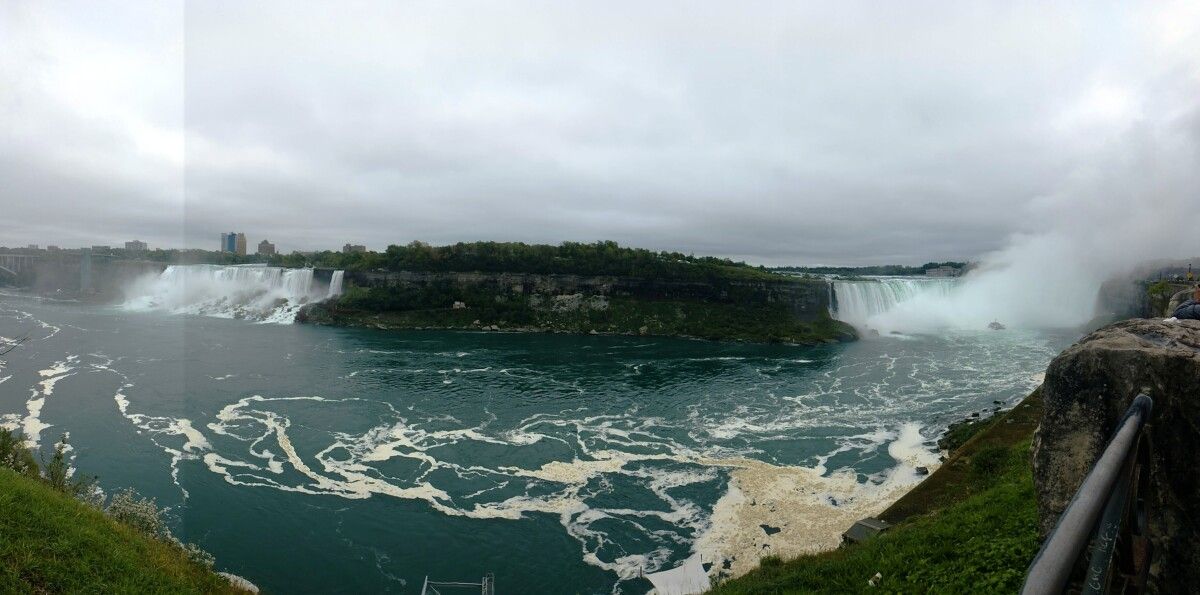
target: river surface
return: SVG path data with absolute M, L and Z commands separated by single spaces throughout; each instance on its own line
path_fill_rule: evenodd
M 474 580 L 494 572 L 499 593 L 644 593 L 651 587 L 638 573 L 672 568 L 699 550 L 705 562 L 748 556 L 747 547 L 783 553 L 824 528 L 816 517 L 876 510 L 920 479 L 914 467 L 938 462 L 932 443 L 948 423 L 1000 403 L 1010 406 L 1034 388 L 1049 359 L 1073 339 L 1071 334 L 1013 330 L 891 336 L 844 345 L 813 347 L 748 345 L 655 338 L 452 332 L 387 332 L 257 323 L 0 296 L 0 337 L 31 337 L 0 366 L 0 423 L 21 429 L 45 451 L 67 433 L 77 470 L 95 476 L 108 493 L 128 486 L 168 507 L 172 531 L 216 555 L 218 569 L 244 576 L 267 591 L 297 593 L 419 592 L 423 579 Z M 757 470 L 771 477 L 793 472 L 801 502 L 771 504 L 772 512 L 752 508 L 753 493 L 732 493 L 731 478 Z M 739 515 L 756 510 L 784 532 L 737 536 Z

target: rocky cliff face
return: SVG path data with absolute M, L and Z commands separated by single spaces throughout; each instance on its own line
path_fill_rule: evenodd
M 829 287 L 823 280 L 796 278 L 718 278 L 696 281 L 668 281 L 652 278 L 505 273 L 378 272 L 345 272 L 345 292 L 336 299 L 308 305 L 297 314 L 296 322 L 382 329 L 450 329 L 662 336 L 809 345 L 855 340 L 853 327 L 829 317 Z
M 1196 463 L 1200 447 L 1200 320 L 1167 323 L 1156 320 L 1129 320 L 1098 330 L 1062 353 L 1049 366 L 1043 388 L 1045 408 L 1035 440 L 1034 466 L 1041 530 L 1048 534 L 1106 444 L 1111 432 L 1134 397 L 1143 391 L 1155 400 L 1149 433 L 1153 450 L 1151 463 L 1150 534 L 1155 549 L 1152 566 L 1153 588 L 1160 593 L 1194 592 L 1200 581 L 1200 474 Z
M 622 296 L 649 299 L 686 299 L 725 303 L 756 304 L 778 303 L 786 305 L 793 315 L 802 320 L 815 320 L 825 315 L 830 307 L 827 283 L 822 280 L 796 278 L 771 281 L 724 279 L 714 282 L 685 282 L 625 277 L 540 274 L 458 272 L 448 273 L 412 272 L 361 272 L 346 271 L 345 282 L 361 287 L 380 287 L 422 289 L 441 284 L 476 290 L 483 289 L 495 295 L 554 296 Z

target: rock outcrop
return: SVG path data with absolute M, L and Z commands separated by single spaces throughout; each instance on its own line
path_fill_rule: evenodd
M 465 272 L 345 271 L 345 283 L 349 286 L 425 291 L 432 287 L 448 287 L 460 290 L 484 291 L 492 295 L 515 296 L 542 296 L 550 300 L 560 296 L 578 296 L 584 300 L 594 296 L 612 297 L 623 296 L 655 300 L 672 299 L 690 299 L 721 303 L 756 304 L 783 304 L 799 319 L 814 320 L 827 316 L 830 306 L 830 294 L 827 281 L 819 279 L 793 278 L 783 277 L 777 280 L 756 280 L 733 278 L 704 281 L 674 281 L 651 278 L 552 274 Z
M 1193 592 L 1200 581 L 1200 473 L 1196 463 L 1200 447 L 1200 321 L 1128 320 L 1093 332 L 1055 358 L 1049 366 L 1043 387 L 1044 411 L 1034 444 L 1034 471 L 1041 531 L 1047 534 L 1102 451 L 1115 426 L 1133 399 L 1143 391 L 1155 400 L 1149 435 L 1153 449 L 1151 462 L 1150 529 L 1154 550 L 1152 588 L 1159 593 Z
M 1192 297 L 1193 291 L 1192 289 L 1185 289 L 1173 294 L 1169 300 L 1164 316 L 1170 316 L 1181 305 Z

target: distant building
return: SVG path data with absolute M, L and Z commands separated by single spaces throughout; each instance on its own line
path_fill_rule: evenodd
M 91 245 L 91 251 L 95 254 L 97 253 L 102 254 L 106 254 L 111 251 L 111 247 L 107 245 Z
M 257 254 L 267 256 L 272 256 L 276 254 L 276 250 L 275 245 L 265 239 L 258 244 Z
M 35 244 L 29 244 L 27 247 L 28 250 L 40 250 L 39 245 Z
M 234 253 L 240 255 L 246 255 L 247 251 L 246 240 L 244 233 L 233 232 L 221 233 L 221 244 L 220 251 L 225 252 Z
M 141 252 L 146 251 L 148 247 L 147 243 L 136 240 L 125 242 L 125 250 L 133 252 Z
M 365 253 L 367 248 L 363 245 L 353 245 L 348 243 L 343 246 L 343 253 Z
M 47 245 L 46 249 L 47 251 L 56 252 L 60 251 L 60 247 L 56 245 Z
M 960 269 L 949 266 L 940 266 L 936 268 L 926 269 L 925 274 L 929 277 L 957 277 L 960 273 Z

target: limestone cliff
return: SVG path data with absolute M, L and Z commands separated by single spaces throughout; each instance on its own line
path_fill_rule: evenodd
M 1195 461 L 1200 449 L 1200 321 L 1129 320 L 1095 331 L 1062 353 L 1049 366 L 1043 387 L 1044 411 L 1035 440 L 1034 465 L 1041 531 L 1048 533 L 1093 464 L 1097 460 L 1115 426 L 1134 397 L 1143 391 L 1155 400 L 1149 433 L 1153 450 L 1151 462 L 1150 537 L 1155 547 L 1151 570 L 1153 587 L 1158 593 L 1191 593 L 1200 582 L 1200 480 Z
M 853 329 L 829 317 L 829 288 L 823 280 L 795 278 L 763 279 L 717 278 L 707 281 L 667 281 L 651 278 L 541 274 L 453 272 L 349 272 L 345 274 L 346 293 L 340 299 L 306 308 L 297 319 L 301 322 L 383 328 L 473 328 L 481 330 L 513 330 L 680 336 L 774 342 L 813 343 L 854 339 Z

